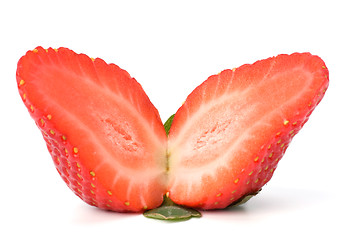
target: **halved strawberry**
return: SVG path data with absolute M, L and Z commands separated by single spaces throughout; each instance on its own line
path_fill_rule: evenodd
M 222 208 L 239 201 L 245 196 L 255 194 L 270 180 L 280 160 L 294 135 L 300 130 L 313 110 L 322 98 L 328 86 L 328 71 L 324 63 L 319 57 L 306 53 L 297 53 L 290 55 L 282 55 L 257 62 L 251 65 L 244 65 L 236 69 L 226 70 L 217 75 L 211 76 L 191 93 L 183 105 L 176 113 L 169 134 L 168 146 L 169 164 L 169 196 L 175 203 L 196 208 L 209 209 Z
M 21 58 L 17 70 L 17 81 L 20 94 L 31 115 L 42 132 L 59 174 L 67 184 L 81 199 L 97 207 L 121 212 L 130 211 L 138 212 L 155 208 L 162 203 L 164 194 L 173 200 L 167 198 L 160 213 L 164 219 L 176 218 L 177 213 L 185 213 L 184 218 L 200 215 L 195 211 L 188 211 L 175 206 L 175 215 L 172 210 L 173 202 L 189 207 L 207 209 L 223 208 L 249 198 L 260 190 L 263 185 L 269 181 L 292 138 L 302 127 L 323 96 L 328 86 L 328 70 L 321 59 L 308 53 L 287 55 L 281 55 L 220 73 L 212 76 L 192 92 L 173 118 L 167 121 L 164 128 L 158 113 L 141 87 L 126 71 L 113 64 L 106 64 L 102 59 L 92 59 L 83 54 L 77 54 L 65 48 L 54 49 L 38 47 Z M 158 211 L 152 211 L 149 216 L 158 216 Z M 170 126 L 169 139 L 165 135 Z
M 83 54 L 77 54 L 65 48 L 53 49 L 45 49 L 38 47 L 21 58 L 18 63 L 17 80 L 19 91 L 26 106 L 42 133 L 59 174 L 74 193 L 86 202 L 97 207 L 121 212 L 128 211 L 142 211 L 148 208 L 154 208 L 161 204 L 166 190 L 166 157 L 167 137 L 157 110 L 152 104 L 140 85 L 124 70 L 113 64 L 106 64 L 102 59 L 92 59 Z

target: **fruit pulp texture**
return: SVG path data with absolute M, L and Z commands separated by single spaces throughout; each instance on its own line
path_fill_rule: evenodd
M 18 72 L 18 82 L 22 82 L 19 91 L 32 116 L 36 121 L 43 134 L 58 171 L 66 183 L 77 195 L 90 204 L 102 202 L 101 207 L 119 211 L 123 211 L 126 204 L 130 211 L 145 210 L 138 207 L 152 208 L 161 204 L 166 188 L 166 154 L 167 138 L 157 111 L 151 103 L 141 87 L 127 72 L 112 64 L 108 65 L 100 59 L 92 60 L 85 55 L 72 54 L 69 50 L 61 48 L 57 51 L 38 48 L 38 53 L 28 51 L 27 56 L 31 61 L 21 63 Z M 67 60 L 61 60 L 68 55 Z M 100 200 L 95 198 L 101 196 Z
M 222 208 L 246 194 L 255 192 L 271 178 L 274 170 L 292 138 L 308 119 L 309 115 L 317 103 L 310 102 L 318 95 L 320 100 L 327 85 L 327 81 L 323 81 L 323 69 L 321 65 L 315 66 L 316 72 L 312 72 L 313 66 L 311 61 L 304 61 L 307 56 L 299 55 L 297 61 L 285 63 L 287 57 L 283 56 L 258 62 L 253 65 L 245 65 L 235 70 L 226 70 L 217 75 L 211 77 L 194 91 L 175 115 L 169 137 L 168 149 L 169 161 L 169 182 L 170 196 L 175 202 L 193 207 L 211 208 L 215 206 L 205 206 L 204 203 L 216 198 L 213 202 L 217 208 Z M 238 185 L 244 185 L 241 192 L 233 193 L 238 189 Z M 322 61 L 315 61 L 314 65 L 323 64 Z M 227 196 L 220 196 L 227 192 L 231 194 Z M 224 202 L 222 206 L 218 204 Z

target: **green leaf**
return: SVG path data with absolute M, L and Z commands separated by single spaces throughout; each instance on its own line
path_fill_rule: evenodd
M 174 113 L 173 116 L 172 114 L 164 124 L 164 126 L 167 136 L 168 136 L 170 128 L 171 128 L 172 122 L 175 115 Z
M 193 217 L 201 217 L 201 213 L 199 211 L 192 209 L 183 207 L 176 204 L 170 199 L 166 196 L 165 195 L 163 204 L 160 207 L 144 212 L 143 216 L 150 218 L 161 220 L 182 221 L 187 220 Z
M 235 202 L 228 206 L 229 207 L 239 206 L 245 203 L 250 200 L 250 199 L 258 194 L 262 189 L 258 190 L 257 192 L 246 195 L 238 200 L 239 201 Z

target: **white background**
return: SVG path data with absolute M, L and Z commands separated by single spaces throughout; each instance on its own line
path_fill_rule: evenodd
M 348 8 L 345 1 L 249 1 L 121 1 L 19 1 L 13 0 L 0 2 L 0 98 L 0 164 L 0 239 L 116 239 L 179 239 L 197 238 L 252 239 L 259 236 L 264 239 L 347 239 L 347 188 L 348 82 L 347 76 L 348 60 Z M 222 211 L 204 212 L 202 218 L 176 223 L 169 223 L 148 219 L 138 214 L 123 214 L 101 211 L 88 206 L 71 192 L 57 174 L 41 136 L 23 104 L 17 91 L 15 75 L 17 61 L 26 51 L 39 46 L 56 48 L 63 46 L 116 64 L 125 69 L 140 82 L 153 103 L 158 109 L 163 121 L 176 111 L 189 93 L 209 76 L 227 68 L 231 68 L 282 53 L 303 52 L 308 51 L 323 58 L 330 72 L 330 85 L 326 95 L 303 129 L 294 139 L 271 180 L 259 195 L 242 207 Z

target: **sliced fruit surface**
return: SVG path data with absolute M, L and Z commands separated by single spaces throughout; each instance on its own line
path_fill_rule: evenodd
M 210 77 L 190 94 L 183 105 L 176 113 L 171 126 L 168 143 L 169 169 L 169 197 L 176 203 L 191 207 L 206 209 L 223 208 L 238 201 L 243 197 L 254 194 L 259 191 L 262 186 L 270 180 L 280 160 L 294 135 L 299 131 L 323 96 L 328 86 L 328 71 L 324 63 L 319 57 L 306 53 L 295 53 L 291 55 L 281 55 L 242 66 L 236 69 L 226 70 Z
M 142 211 L 159 206 L 163 200 L 163 196 L 166 192 L 166 159 L 167 137 L 158 112 L 152 104 L 139 83 L 124 70 L 113 64 L 108 64 L 99 58 L 93 59 L 83 54 L 78 54 L 66 48 L 55 49 L 38 47 L 21 58 L 18 63 L 17 74 L 17 83 L 22 99 L 42 133 L 59 174 L 71 189 L 82 199 L 88 203 L 97 207 L 121 212 L 128 211 Z

